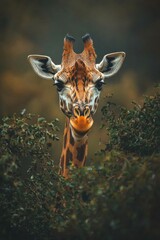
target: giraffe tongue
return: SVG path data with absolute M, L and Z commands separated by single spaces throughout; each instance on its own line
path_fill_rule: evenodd
M 80 116 L 76 118 L 72 117 L 70 120 L 71 124 L 75 130 L 77 130 L 79 132 L 86 132 L 92 127 L 93 123 L 93 119 L 91 118 L 87 118 L 83 116 Z

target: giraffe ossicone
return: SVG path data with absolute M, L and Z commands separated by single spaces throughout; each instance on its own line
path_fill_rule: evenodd
M 125 52 L 116 52 L 105 55 L 100 63 L 96 63 L 96 54 L 93 46 L 93 42 L 89 34 L 82 37 L 84 44 L 84 49 L 82 53 L 78 54 L 75 53 L 73 47 L 75 39 L 67 34 L 67 35 L 64 39 L 64 44 L 61 64 L 57 65 L 52 61 L 50 57 L 42 55 L 29 55 L 28 58 L 34 71 L 42 78 L 53 80 L 59 95 L 59 101 L 61 110 L 66 116 L 66 124 L 64 132 L 64 139 L 62 152 L 60 160 L 60 172 L 64 177 L 68 176 L 69 165 L 73 165 L 76 167 L 81 167 L 85 165 L 88 147 L 88 132 L 91 128 L 93 124 L 93 116 L 97 110 L 100 94 L 106 79 L 118 72 L 125 58 Z

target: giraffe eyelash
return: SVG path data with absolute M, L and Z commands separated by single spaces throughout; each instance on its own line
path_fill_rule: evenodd
M 56 80 L 54 84 L 52 85 L 54 85 L 58 88 L 57 89 L 58 92 L 62 91 L 63 87 L 64 89 L 64 83 L 60 80 Z
M 95 84 L 95 86 L 100 92 L 102 89 L 102 87 L 105 83 L 103 79 L 99 79 Z

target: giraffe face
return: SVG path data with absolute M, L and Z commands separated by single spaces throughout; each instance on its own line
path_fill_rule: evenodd
M 63 112 L 66 116 L 70 118 L 70 122 L 73 128 L 78 132 L 82 132 L 86 133 L 91 127 L 93 123 L 93 116 L 97 109 L 98 105 L 99 98 L 102 87 L 104 83 L 102 73 L 95 69 L 96 68 L 92 69 L 88 66 L 80 59 L 78 59 L 73 66 L 69 67 L 70 68 L 65 68 L 57 73 L 54 78 L 57 89 L 59 96 L 60 107 Z
M 64 48 L 63 52 L 61 65 L 55 65 L 49 57 L 41 55 L 31 55 L 28 57 L 31 64 L 35 72 L 40 76 L 46 79 L 50 79 L 54 80 L 54 85 L 56 85 L 59 96 L 60 107 L 63 112 L 70 120 L 70 124 L 73 129 L 76 133 L 82 135 L 87 133 L 93 124 L 93 116 L 97 109 L 100 93 L 106 78 L 111 76 L 115 74 L 120 68 L 122 64 L 125 57 L 125 52 L 117 52 L 105 55 L 100 63 L 96 65 L 96 54 L 93 47 L 93 42 L 88 34 L 82 38 L 84 43 L 84 49 L 82 53 L 76 54 L 73 49 L 74 38 L 67 35 L 64 40 Z

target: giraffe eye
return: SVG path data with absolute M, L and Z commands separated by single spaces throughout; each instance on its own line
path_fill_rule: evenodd
M 58 92 L 62 91 L 62 90 L 64 87 L 64 83 L 62 81 L 58 80 L 53 84 L 57 86 L 57 90 Z
M 95 86 L 99 91 L 102 90 L 103 83 L 104 84 L 105 84 L 103 80 L 104 79 L 102 79 L 98 80 L 95 84 Z

